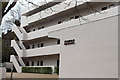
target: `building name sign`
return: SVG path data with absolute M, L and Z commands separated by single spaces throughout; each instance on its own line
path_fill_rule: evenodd
M 64 45 L 76 44 L 75 43 L 75 39 L 71 39 L 73 40 L 66 40 L 64 41 Z

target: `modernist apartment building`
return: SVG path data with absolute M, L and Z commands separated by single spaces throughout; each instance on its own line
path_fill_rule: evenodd
M 118 17 L 119 15 L 118 10 L 119 4 L 116 2 L 94 2 L 84 3 L 78 2 L 76 8 L 75 6 L 75 2 L 72 2 L 68 7 L 65 3 L 65 2 L 70 0 L 66 0 L 62 2 L 50 2 L 43 5 L 39 7 L 35 8 L 26 9 L 22 11 L 22 21 L 21 26 L 16 26 L 15 24 L 12 28 L 12 31 L 16 34 L 17 38 L 16 39 L 11 41 L 11 45 L 15 50 L 18 55 L 18 56 L 11 55 L 11 61 L 14 65 L 17 71 L 17 72 L 21 72 L 21 68 L 25 66 L 51 66 L 58 67 L 60 68 L 60 72 L 59 77 L 64 78 L 118 78 Z M 50 7 L 56 11 L 51 11 Z

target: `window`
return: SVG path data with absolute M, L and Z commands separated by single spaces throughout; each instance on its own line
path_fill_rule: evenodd
M 42 60 L 40 66 L 43 66 L 43 62 Z
M 42 26 L 42 30 L 44 27 L 45 26 Z
M 35 31 L 35 29 L 32 30 Z
M 59 41 L 58 39 L 57 44 L 60 44 L 60 40 Z
M 37 66 L 39 66 L 39 61 L 37 61 Z
M 102 10 L 106 10 L 107 8 L 108 7 L 103 7 Z
M 32 60 L 32 66 L 34 66 L 34 62 Z
M 40 44 L 38 44 L 38 49 L 40 46 Z
M 41 43 L 41 47 L 45 46 L 43 45 L 45 44 Z
M 111 8 L 115 7 L 115 4 L 113 4 L 108 7 Z
M 30 49 L 30 46 L 27 46 L 27 49 Z
M 38 30 L 42 29 L 40 28 L 39 26 Z
M 41 27 L 39 27 L 38 30 L 43 29 L 45 27 L 43 26 Z
M 59 21 L 58 24 L 61 24 L 62 22 L 63 21 Z
M 79 17 L 79 15 L 75 16 L 75 19 L 78 19 Z
M 59 60 L 57 60 L 57 67 L 59 67 Z
M 29 66 L 29 62 L 28 61 L 26 65 Z
M 32 48 L 34 48 L 34 45 L 32 45 Z
M 74 17 L 71 17 L 70 20 L 74 19 Z
M 28 33 L 31 32 L 29 29 Z

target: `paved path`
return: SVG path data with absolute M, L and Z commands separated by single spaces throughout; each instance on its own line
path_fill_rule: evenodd
M 54 74 L 40 74 L 28 73 L 13 73 L 13 78 L 58 78 L 58 75 Z M 12 73 L 6 73 L 6 78 L 10 78 L 11 74 Z

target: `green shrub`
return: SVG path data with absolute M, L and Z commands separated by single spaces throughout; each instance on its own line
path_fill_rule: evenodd
M 25 73 L 34 73 L 47 74 L 52 74 L 52 68 L 50 67 L 22 67 L 22 72 Z
M 59 67 L 55 67 L 55 73 L 58 74 L 59 74 Z

